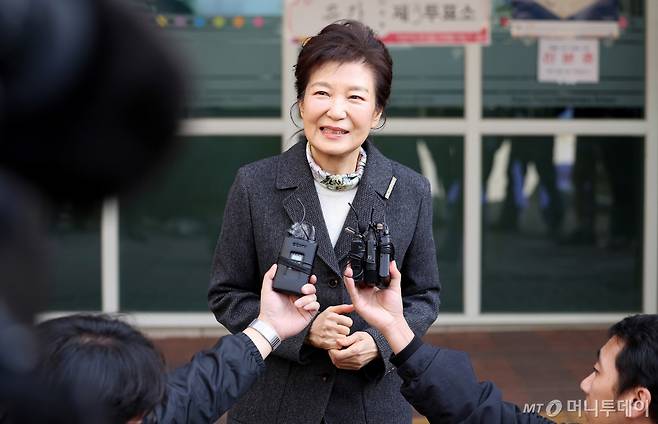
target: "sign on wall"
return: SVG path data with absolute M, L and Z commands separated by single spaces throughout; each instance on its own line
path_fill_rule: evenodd
M 542 38 L 539 42 L 538 67 L 538 82 L 552 82 L 564 84 L 589 83 L 597 83 L 599 80 L 598 39 L 550 39 Z
M 374 29 L 384 43 L 391 44 L 414 45 L 445 45 L 490 44 L 490 0 L 433 0 L 417 1 L 385 0 L 286 0 L 287 33 L 295 40 L 302 40 L 317 33 L 326 25 L 342 19 L 352 19 L 361 21 Z

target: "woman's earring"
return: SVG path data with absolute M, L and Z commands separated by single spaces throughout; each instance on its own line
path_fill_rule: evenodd
M 302 120 L 302 116 L 300 107 L 299 106 L 299 101 L 296 101 L 296 102 L 292 104 L 289 113 L 291 120 L 295 126 L 296 128 L 301 129 L 304 127 L 299 123 L 297 122 Z M 297 120 L 294 118 L 297 117 Z
M 383 110 L 379 118 L 378 125 L 375 127 L 373 127 L 373 130 L 377 131 L 383 128 L 386 122 L 386 114 Z

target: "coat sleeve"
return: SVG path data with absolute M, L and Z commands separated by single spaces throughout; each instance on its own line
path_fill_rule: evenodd
M 229 192 L 224 212 L 222 227 L 213 260 L 212 273 L 208 296 L 209 306 L 218 321 L 234 334 L 243 330 L 258 316 L 260 305 L 260 294 L 262 282 L 262 276 L 259 269 L 258 254 L 255 243 L 252 219 L 252 206 L 248 188 L 245 183 L 250 179 L 245 174 L 245 169 L 241 167 Z M 303 347 L 303 342 L 310 327 L 310 324 L 299 334 L 284 340 L 273 354 L 298 363 L 303 363 L 307 355 Z
M 422 199 L 413 237 L 405 256 L 402 268 L 400 270 L 402 277 L 402 292 L 404 315 L 410 327 L 417 336 L 422 336 L 438 316 L 440 287 L 435 245 L 433 240 L 432 219 L 432 201 L 430 185 L 427 179 L 423 178 Z M 364 368 L 366 375 L 371 378 L 378 378 L 393 370 L 393 366 L 387 359 L 392 354 L 392 350 L 381 333 L 375 329 L 371 327 L 365 329 L 373 338 L 380 352 L 380 358 L 373 361 Z
M 244 334 L 224 336 L 211 350 L 197 353 L 188 364 L 173 371 L 168 375 L 167 386 L 168 391 L 166 401 L 157 407 L 147 422 L 170 423 L 189 423 L 214 422 L 245 393 L 265 370 L 265 365 L 261 355 L 251 340 Z
M 209 306 L 218 321 L 234 334 L 245 329 L 252 320 L 256 318 L 259 312 L 261 282 L 256 249 L 254 241 L 249 194 L 244 183 L 246 181 L 241 167 L 229 192 L 224 211 L 221 231 L 214 255 L 211 280 L 208 294 Z
M 417 411 L 426 416 L 431 423 L 493 423 L 542 424 L 553 423 L 537 414 L 522 413 L 517 406 L 502 400 L 500 391 L 492 382 L 478 382 L 467 354 L 463 352 L 441 349 L 424 344 L 403 363 L 398 367 L 398 373 L 403 380 L 401 392 L 408 402 L 412 404 Z

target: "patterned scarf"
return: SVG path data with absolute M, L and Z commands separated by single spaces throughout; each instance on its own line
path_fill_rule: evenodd
M 306 149 L 306 155 L 313 178 L 327 189 L 335 191 L 346 191 L 352 189 L 357 186 L 364 173 L 367 157 L 367 155 L 362 146 L 360 149 L 360 154 L 357 165 L 356 171 L 348 174 L 331 174 L 324 170 L 313 160 L 310 149 L 310 143 L 307 142 Z

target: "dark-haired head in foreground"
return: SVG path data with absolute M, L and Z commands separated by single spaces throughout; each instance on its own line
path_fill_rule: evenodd
M 592 373 L 581 382 L 581 388 L 586 395 L 587 404 L 593 411 L 587 411 L 589 422 L 619 422 L 643 420 L 654 423 L 658 422 L 658 315 L 635 315 L 626 318 L 612 326 L 609 331 L 609 340 L 600 350 Z M 602 412 L 604 401 L 614 401 L 614 413 Z M 598 412 L 597 416 L 592 415 Z
M 139 419 L 164 400 L 166 393 L 166 380 L 164 359 L 151 342 L 141 333 L 122 321 L 103 315 L 84 315 L 80 314 L 46 321 L 38 326 L 38 331 L 44 346 L 44 354 L 40 370 L 50 387 L 69 387 L 77 397 L 97 402 L 104 408 L 104 412 L 112 423 L 125 423 Z

